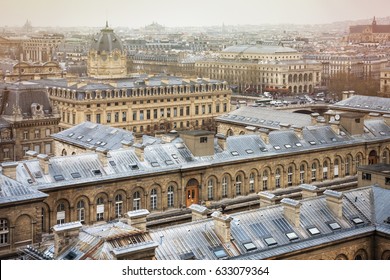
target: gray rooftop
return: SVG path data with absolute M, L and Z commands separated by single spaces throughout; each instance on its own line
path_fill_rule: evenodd
M 226 48 L 222 51 L 223 53 L 252 54 L 269 54 L 288 53 L 294 53 L 292 54 L 298 53 L 297 50 L 287 47 L 280 46 L 262 45 L 234 45 L 236 46 L 231 46 Z
M 373 96 L 368 96 L 354 95 L 354 96 L 336 103 L 330 106 L 333 109 L 337 109 L 356 110 L 370 112 L 377 112 L 387 114 L 385 113 L 390 113 L 390 98 L 386 98 Z

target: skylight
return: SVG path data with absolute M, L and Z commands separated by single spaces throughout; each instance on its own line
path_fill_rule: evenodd
M 86 142 L 90 142 L 94 139 L 90 138 L 89 138 L 86 140 Z
M 82 136 L 78 136 L 77 139 L 79 140 L 83 138 L 85 136 L 80 135 Z
M 130 164 L 129 167 L 133 170 L 138 170 L 139 168 L 137 164 Z
M 298 147 L 302 147 L 302 144 L 298 142 L 299 143 L 295 143 L 296 146 Z
M 158 162 L 151 162 L 151 166 L 154 167 L 159 167 L 160 166 Z
M 268 149 L 264 147 L 260 147 L 260 150 L 263 152 L 268 152 Z
M 247 149 L 246 152 L 248 154 L 253 154 L 254 153 L 253 150 L 249 149 Z
M 316 145 L 316 142 L 314 141 L 310 141 L 308 142 L 312 145 Z
M 268 237 L 270 238 L 265 238 L 264 240 L 268 246 L 272 246 L 277 244 L 276 240 L 272 237 Z
M 61 181 L 65 179 L 63 176 L 64 175 L 55 175 L 53 176 L 56 182 L 57 181 Z
M 240 154 L 236 151 L 232 151 L 231 153 L 233 156 L 237 156 Z
M 172 154 L 172 158 L 177 159 L 178 159 L 178 156 L 176 154 Z
M 164 162 L 168 165 L 172 165 L 175 163 L 171 160 L 167 160 Z
M 97 169 L 96 170 L 92 170 L 92 172 L 95 176 L 100 175 L 102 175 L 101 170 Z
M 291 241 L 295 240 L 299 238 L 297 234 L 294 232 L 288 232 L 290 233 L 286 233 L 286 235 L 289 239 Z
M 243 243 L 244 248 L 245 246 L 246 251 L 250 251 L 255 250 L 258 248 L 253 244 L 255 243 L 249 242 L 245 243 Z
M 332 230 L 336 230 L 341 229 L 341 226 L 336 222 L 332 222 L 334 223 L 330 223 L 328 224 L 329 226 Z
M 68 137 L 72 137 L 74 134 L 75 133 L 72 133 L 68 134 Z
M 352 220 L 354 224 L 361 224 L 365 222 L 361 219 L 357 217 L 355 218 L 352 219 Z
M 320 230 L 319 232 L 318 228 L 314 227 L 309 228 L 307 229 L 311 235 L 315 235 L 320 234 Z
M 42 173 L 39 171 L 35 172 L 34 173 L 35 178 L 42 178 Z
M 71 173 L 71 176 L 74 178 L 80 178 L 81 176 L 79 172 L 73 172 L 75 173 Z
M 281 147 L 277 145 L 275 146 L 274 147 L 275 150 L 280 150 L 281 148 Z
M 113 161 L 109 161 L 110 165 L 112 166 L 116 166 L 116 163 Z
M 289 144 L 288 144 L 283 145 L 287 148 L 291 148 L 292 146 Z
M 221 249 L 214 250 L 213 252 L 215 256 L 219 259 L 227 257 L 227 254 L 224 249 L 221 248 Z

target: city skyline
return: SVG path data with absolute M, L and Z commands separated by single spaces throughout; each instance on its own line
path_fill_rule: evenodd
M 228 0 L 215 0 L 211 1 L 201 0 L 194 1 L 184 0 L 173 0 L 161 1 L 151 0 L 147 2 L 119 0 L 113 0 L 109 7 L 106 1 L 98 0 L 92 1 L 88 0 L 84 1 L 68 0 L 66 2 L 43 0 L 30 1 L 24 0 L 15 1 L 5 0 L 1 5 L 3 13 L 0 19 L 0 26 L 21 26 L 28 20 L 35 26 L 69 27 L 84 26 L 92 27 L 103 26 L 107 19 L 111 26 L 121 26 L 133 28 L 141 27 L 156 22 L 167 27 L 192 26 L 235 25 L 290 24 L 325 24 L 339 21 L 368 19 L 376 16 L 377 18 L 389 16 L 390 2 L 385 0 L 361 1 L 345 0 L 341 1 L 335 0 L 297 0 L 293 2 L 284 0 L 265 1 L 261 0 L 244 0 L 239 2 Z

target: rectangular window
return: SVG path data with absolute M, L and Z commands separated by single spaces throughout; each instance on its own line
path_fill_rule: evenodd
M 137 113 L 135 110 L 133 113 L 133 120 L 137 120 Z
M 101 115 L 100 114 L 96 114 L 96 123 L 100 124 L 101 122 Z
M 156 109 L 153 110 L 153 115 L 154 119 L 157 119 L 158 117 L 158 110 Z
M 89 121 L 90 123 L 91 119 L 91 114 L 86 114 L 86 119 L 85 117 L 86 121 Z
M 140 116 L 139 114 L 140 120 L 144 120 L 144 111 L 142 110 L 140 110 Z
M 34 135 L 35 139 L 39 139 L 40 137 L 40 131 L 39 130 L 35 130 Z
M 173 112 L 174 117 L 177 117 L 177 108 L 175 108 L 174 107 Z
M 72 124 L 75 124 L 76 122 L 76 114 L 73 113 L 72 116 Z
M 28 140 L 29 137 L 27 136 L 29 135 L 28 131 L 24 131 L 23 134 L 23 140 Z
M 207 137 L 200 137 L 200 143 L 207 143 Z
M 115 123 L 118 123 L 119 121 L 119 112 L 115 112 L 114 119 L 115 117 Z
M 3 148 L 4 158 L 5 159 L 9 159 L 10 157 L 10 152 L 8 148 L 4 149 Z
M 184 109 L 182 106 L 180 109 L 180 116 L 183 116 L 184 114 Z
M 199 115 L 199 107 L 197 104 L 195 107 L 195 114 L 198 115 Z
M 111 113 L 107 113 L 107 123 L 111 123 Z
M 149 110 L 147 110 L 147 114 L 146 119 L 149 120 L 151 119 L 151 111 Z
M 35 145 L 34 147 L 34 151 L 38 153 L 39 155 L 40 151 L 40 145 Z
M 45 132 L 45 136 L 47 137 L 51 135 L 51 129 L 50 128 L 46 128 Z
M 161 108 L 160 111 L 160 117 L 164 117 L 164 108 Z
M 126 112 L 122 112 L 122 122 L 125 122 L 127 119 L 127 113 Z
M 190 114 L 190 106 L 186 106 L 186 116 L 189 116 Z
M 371 181 L 371 174 L 369 173 L 364 173 L 363 171 L 362 176 L 362 180 L 366 180 Z
M 167 116 L 168 118 L 171 117 L 171 109 L 169 108 L 167 108 Z
M 51 150 L 51 143 L 46 143 L 45 146 L 45 154 L 49 155 L 49 153 L 50 155 L 52 151 Z

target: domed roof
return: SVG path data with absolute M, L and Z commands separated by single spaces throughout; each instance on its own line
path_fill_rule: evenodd
M 101 32 L 95 36 L 92 40 L 91 46 L 90 48 L 91 50 L 95 50 L 99 53 L 104 51 L 108 52 L 112 52 L 116 49 L 122 52 L 123 53 L 124 52 L 123 45 L 122 45 L 120 37 L 115 34 L 112 29 L 108 27 L 108 23 L 106 23 L 106 27 L 103 29 L 101 29 Z

